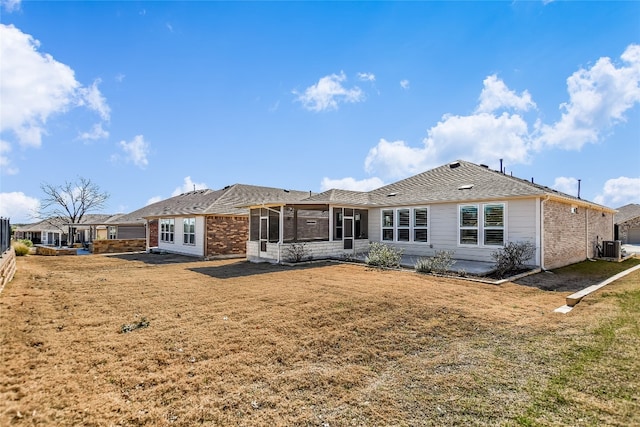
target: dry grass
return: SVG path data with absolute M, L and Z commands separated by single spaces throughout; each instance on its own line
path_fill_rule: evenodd
M 389 425 L 639 425 L 638 376 L 640 274 L 636 272 L 582 301 L 569 315 L 553 314 L 553 309 L 563 304 L 566 294 L 511 284 L 499 286 L 399 272 L 371 270 L 359 265 L 326 263 L 302 267 L 281 267 L 228 260 L 204 262 L 153 255 L 134 255 L 126 257 L 89 256 L 75 257 L 26 257 L 18 259 L 18 273 L 0 296 L 0 425 L 235 425 L 370 426 Z M 125 325 L 145 325 L 123 334 Z

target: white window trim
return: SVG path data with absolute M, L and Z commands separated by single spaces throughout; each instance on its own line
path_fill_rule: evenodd
M 496 249 L 503 248 L 508 236 L 507 229 L 508 222 L 507 207 L 507 202 L 497 201 L 498 202 L 475 203 L 458 204 L 457 209 L 458 213 L 457 224 L 457 247 L 478 248 L 491 248 Z M 485 219 L 484 210 L 487 205 L 503 205 L 503 226 L 501 227 L 493 226 L 485 227 L 484 223 Z M 478 214 L 478 223 L 477 227 L 461 227 L 461 207 L 472 206 L 476 207 Z M 495 229 L 493 230 L 502 229 L 503 231 L 503 245 L 486 245 L 484 242 L 484 233 L 485 229 L 488 230 Z M 476 229 L 478 233 L 478 242 L 475 244 L 464 244 L 460 243 L 461 231 L 464 229 Z
M 428 245 L 431 240 L 430 231 L 431 211 L 429 206 L 412 206 L 410 207 L 384 208 L 380 210 L 380 222 L 381 226 L 380 237 L 380 242 L 385 242 L 405 244 L 409 244 Z M 415 209 L 425 209 L 427 213 L 427 226 L 415 226 Z M 409 210 L 409 227 L 399 226 L 399 210 Z M 384 227 L 384 211 L 393 211 L 393 226 L 389 227 Z M 418 229 L 427 230 L 427 241 L 415 241 L 415 230 Z M 398 240 L 399 230 L 406 230 L 409 229 L 409 240 Z M 389 229 L 393 230 L 393 240 L 384 240 L 383 238 L 385 229 Z
M 195 246 L 196 244 L 196 218 L 194 217 L 183 217 L 182 224 L 183 222 L 182 232 L 183 230 L 183 237 L 182 244 L 185 246 Z M 193 233 L 187 232 L 185 232 L 185 225 L 187 222 L 192 220 L 193 221 L 193 225 L 194 229 Z M 186 235 L 193 235 L 193 243 L 187 242 L 184 241 Z
M 159 241 L 163 243 L 172 244 L 176 243 L 175 242 L 175 218 L 160 218 L 159 223 L 160 232 Z M 173 224 L 173 231 L 169 231 L 163 232 L 163 223 L 169 224 Z M 171 235 L 172 240 L 163 240 L 165 234 L 167 235 Z

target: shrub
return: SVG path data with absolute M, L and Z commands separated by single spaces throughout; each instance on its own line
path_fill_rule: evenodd
M 29 248 L 33 247 L 33 242 L 31 240 L 27 239 L 19 239 L 18 242 L 23 244 Z
M 15 242 L 12 246 L 13 246 L 16 256 L 24 256 L 28 254 L 29 254 L 30 250 L 28 246 L 23 243 L 19 242 Z
M 306 243 L 294 243 L 285 247 L 285 254 L 290 262 L 300 262 L 306 259 L 310 259 L 312 258 L 309 253 L 306 247 Z
M 365 258 L 365 262 L 367 265 L 381 268 L 400 268 L 400 262 L 402 257 L 403 251 L 402 249 L 398 249 L 379 242 L 371 242 L 369 248 L 369 253 Z
M 456 262 L 453 258 L 455 251 L 444 250 L 440 251 L 436 251 L 434 257 L 428 258 L 422 258 L 418 259 L 414 267 L 415 267 L 416 271 L 422 273 L 430 273 L 443 274 L 447 272 Z
M 496 274 L 500 277 L 504 277 L 508 273 L 517 271 L 524 268 L 525 262 L 534 256 L 536 248 L 532 242 L 528 241 L 523 241 L 519 242 L 509 242 L 501 249 L 496 251 L 491 254 L 496 263 L 495 270 Z

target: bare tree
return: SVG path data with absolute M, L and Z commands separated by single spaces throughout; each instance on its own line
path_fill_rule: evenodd
M 43 219 L 50 219 L 59 218 L 64 220 L 69 224 L 79 224 L 87 213 L 104 208 L 106 202 L 110 196 L 107 192 L 103 192 L 98 185 L 94 183 L 89 179 L 79 177 L 76 181 L 72 182 L 67 181 L 62 185 L 55 185 L 44 183 L 40 186 L 45 195 L 41 202 L 40 208 L 38 216 Z M 69 236 L 73 244 L 73 236 L 70 229 Z

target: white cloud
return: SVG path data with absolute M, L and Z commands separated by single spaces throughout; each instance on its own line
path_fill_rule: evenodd
M 370 150 L 365 160 L 365 170 L 370 173 L 376 173 L 387 179 L 399 179 L 457 159 L 462 159 L 474 162 L 495 165 L 501 159 L 508 164 L 525 163 L 529 161 L 529 150 L 530 146 L 527 123 L 518 115 L 512 115 L 505 113 L 499 116 L 483 113 L 469 116 L 444 116 L 440 122 L 430 129 L 421 147 L 411 147 L 402 141 L 389 142 L 383 139 Z
M 16 142 L 25 147 L 39 147 L 42 142 L 42 137 L 47 134 L 46 123 L 52 116 L 64 114 L 74 107 L 83 106 L 97 112 L 104 121 L 109 119 L 109 108 L 98 88 L 99 80 L 95 81 L 91 86 L 84 88 L 76 79 L 72 68 L 55 60 L 51 55 L 39 52 L 40 43 L 30 35 L 24 33 L 14 26 L 0 24 L 0 76 L 0 97 L 4 106 L 0 111 L 0 129 L 4 140 L 10 143 Z
M 151 198 L 147 201 L 147 202 L 145 206 L 147 206 L 160 201 L 164 199 L 162 196 L 155 196 Z
M 40 201 L 35 198 L 27 196 L 21 192 L 11 192 L 7 193 L 0 193 L 0 217 L 10 218 L 11 222 L 15 224 L 22 223 L 28 223 L 33 222 L 37 212 L 40 207 Z
M 360 88 L 356 86 L 349 89 L 344 87 L 342 83 L 347 79 L 343 71 L 340 75 L 334 74 L 327 76 L 321 78 L 318 83 L 307 88 L 302 94 L 294 90 L 293 94 L 297 96 L 297 100 L 301 102 L 304 108 L 311 111 L 317 111 L 334 110 L 338 108 L 339 103 L 352 103 L 364 101 L 364 94 Z
M 385 177 L 394 179 L 403 177 L 420 172 L 434 163 L 429 158 L 428 148 L 415 148 L 407 146 L 404 141 L 394 141 L 390 142 L 382 138 L 375 147 L 371 148 L 365 160 L 365 171 L 372 173 L 376 172 L 381 174 Z
M 97 87 L 101 83 L 101 79 L 96 79 L 90 87 L 84 88 L 80 88 L 79 91 L 80 98 L 77 105 L 83 106 L 87 106 L 92 110 L 97 112 L 103 120 L 108 121 L 110 118 L 110 108 L 107 104 L 106 100 Z
M 173 191 L 172 196 L 176 196 L 185 193 L 197 190 L 205 189 L 209 188 L 206 183 L 197 183 L 193 182 L 190 176 L 184 178 L 183 186 L 178 187 Z
M 404 79 L 400 81 L 400 85 L 402 89 L 408 90 L 410 88 L 410 84 L 409 80 Z
M 600 58 L 591 68 L 578 70 L 567 79 L 569 101 L 559 106 L 563 112 L 560 120 L 552 125 L 538 125 L 539 134 L 536 141 L 536 148 L 553 147 L 578 150 L 585 144 L 598 142 L 602 133 L 618 123 L 626 121 L 626 112 L 640 102 L 640 45 L 630 45 L 620 57 L 624 65 L 617 68 L 608 57 Z
M 351 177 L 348 177 L 340 179 L 331 179 L 327 177 L 323 177 L 321 184 L 321 191 L 325 191 L 331 189 L 338 189 L 360 191 L 369 191 L 380 187 L 384 185 L 384 183 L 381 179 L 374 177 L 361 180 L 357 180 Z
M 640 203 L 640 177 L 634 178 L 626 177 L 622 176 L 622 177 L 606 180 L 603 191 L 594 198 L 594 202 L 607 206 L 616 208 L 631 203 Z
M 0 0 L 0 3 L 5 10 L 10 13 L 15 11 L 20 10 L 21 2 L 21 0 Z
M 95 124 L 89 132 L 84 132 L 79 135 L 79 139 L 86 140 L 95 140 L 108 138 L 109 132 L 103 129 L 101 122 Z
M 148 165 L 148 161 L 147 157 L 149 153 L 149 144 L 144 139 L 143 135 L 136 135 L 132 141 L 128 142 L 124 141 L 120 141 L 119 145 L 123 150 L 125 152 L 127 161 L 131 161 L 137 166 L 143 169 Z
M 515 91 L 509 90 L 505 83 L 495 75 L 486 77 L 483 83 L 484 87 L 481 93 L 478 106 L 476 111 L 480 113 L 490 113 L 500 109 L 512 109 L 522 111 L 526 111 L 530 108 L 535 108 L 536 104 L 532 100 L 530 94 L 525 90 L 521 95 L 517 95 Z
M 374 74 L 372 73 L 367 73 L 361 72 L 357 74 L 359 80 L 363 81 L 367 81 L 374 82 L 375 80 L 376 79 Z
M 11 150 L 11 145 L 7 142 L 3 140 L 0 140 L 0 170 L 1 174 L 6 175 L 16 175 L 19 171 L 18 169 L 13 167 L 10 158 L 4 153 L 9 153 Z
M 572 196 L 578 196 L 578 179 L 571 177 L 556 177 L 554 183 L 551 187 L 559 191 Z

